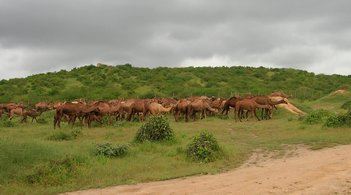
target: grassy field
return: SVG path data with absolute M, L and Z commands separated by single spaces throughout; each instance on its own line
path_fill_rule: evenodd
M 252 119 L 241 123 L 235 122 L 231 115 L 229 119 L 222 119 L 214 117 L 187 123 L 183 122 L 174 122 L 173 118 L 169 117 L 170 124 L 176 135 L 176 140 L 171 142 L 155 143 L 148 142 L 140 144 L 133 142 L 135 134 L 141 123 L 137 122 L 119 122 L 111 126 L 94 127 L 90 129 L 86 128 L 81 129 L 82 134 L 75 139 L 67 140 L 53 140 L 52 137 L 57 137 L 58 132 L 70 133 L 74 131 L 80 131 L 79 126 L 72 129 L 64 125 L 61 130 L 54 130 L 52 126 L 52 112 L 45 113 L 40 124 L 34 123 L 20 124 L 17 118 L 14 123 L 9 124 L 2 118 L 0 129 L 0 194 L 53 194 L 62 192 L 124 184 L 130 184 L 182 177 L 191 175 L 212 174 L 229 170 L 239 166 L 248 159 L 252 152 L 258 149 L 270 151 L 284 151 L 287 145 L 298 144 L 309 145 L 313 150 L 334 145 L 351 143 L 351 134 L 349 128 L 326 128 L 321 125 L 307 125 L 297 117 L 279 109 L 275 116 L 272 120 L 258 122 Z M 223 158 L 211 163 L 199 163 L 190 161 L 186 158 L 185 149 L 193 137 L 202 131 L 211 132 L 217 139 L 225 154 Z M 118 158 L 109 158 L 95 155 L 96 144 L 110 142 L 116 144 L 129 144 L 129 150 L 126 156 Z M 316 102 L 319 106 L 327 103 L 326 99 L 312 103 L 308 102 L 300 103 L 303 108 L 311 111 Z M 12 125 L 15 127 L 5 127 Z

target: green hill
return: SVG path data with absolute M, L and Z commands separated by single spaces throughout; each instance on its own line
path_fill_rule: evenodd
M 228 97 L 233 94 L 269 94 L 276 90 L 282 90 L 286 93 L 296 98 L 304 100 L 314 100 L 324 96 L 337 89 L 342 85 L 345 86 L 351 85 L 351 76 L 331 75 L 316 74 L 300 70 L 257 67 L 259 68 L 237 66 L 233 67 L 205 67 L 169 68 L 165 67 L 153 68 L 146 68 L 134 67 L 129 64 L 124 65 L 110 66 L 104 65 L 97 67 L 93 65 L 89 65 L 68 71 L 64 70 L 35 75 L 24 78 L 19 78 L 0 81 L 0 102 L 20 101 L 25 102 L 51 101 L 58 100 L 70 100 L 79 98 L 92 99 L 109 99 L 139 97 L 140 98 L 148 98 L 156 96 L 163 96 L 183 97 L 199 95 L 216 96 Z

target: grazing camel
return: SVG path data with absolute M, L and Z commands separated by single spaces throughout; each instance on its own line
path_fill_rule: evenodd
M 157 115 L 165 113 L 169 113 L 173 107 L 172 106 L 167 108 L 163 107 L 162 104 L 156 102 L 152 102 L 147 105 L 147 112 L 151 113 L 153 115 Z
M 233 96 L 226 100 L 223 106 L 223 108 L 221 112 L 221 114 L 223 114 L 228 115 L 228 114 L 230 107 L 233 107 L 235 110 L 236 103 L 241 100 L 243 100 L 238 96 Z M 235 118 L 235 114 L 234 112 L 234 116 Z
M 65 115 L 69 116 L 69 120 L 68 123 L 71 123 L 73 129 L 73 127 L 77 116 L 80 120 L 81 128 L 83 125 L 83 118 L 87 118 L 88 125 L 90 128 L 90 119 L 92 119 L 93 118 L 89 115 L 99 113 L 100 109 L 96 106 L 92 106 L 86 105 L 82 103 L 65 103 L 60 106 L 56 108 L 56 112 L 54 118 L 54 129 L 55 129 L 57 125 L 60 129 L 60 123 L 62 119 Z
M 218 112 L 219 111 L 215 109 L 211 107 L 210 107 L 209 103 L 206 100 L 202 99 L 198 99 L 190 103 L 189 108 L 189 112 L 193 118 L 194 122 L 196 118 L 196 113 L 199 112 L 201 113 L 201 119 L 206 118 L 206 111 L 214 112 Z
M 275 106 L 279 104 L 287 104 L 287 102 L 285 100 L 275 101 L 276 102 L 272 101 L 271 100 L 268 96 L 257 96 L 253 98 L 255 101 L 257 103 L 261 105 L 269 105 L 274 108 L 276 108 Z M 265 108 L 267 109 L 262 109 L 262 119 L 271 119 L 272 115 L 271 109 L 269 109 Z
M 263 108 L 272 109 L 272 106 L 268 105 L 261 105 L 257 103 L 256 103 L 254 99 L 243 99 L 245 100 L 238 101 L 235 106 L 235 110 L 236 116 L 235 120 L 237 121 L 237 118 L 239 118 L 240 123 L 241 121 L 242 116 L 241 115 L 245 109 L 248 113 L 251 113 L 251 116 L 255 115 L 256 119 L 260 121 L 256 113 L 256 109 L 259 108 Z

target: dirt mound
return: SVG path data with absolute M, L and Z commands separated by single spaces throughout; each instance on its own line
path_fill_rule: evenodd
M 305 148 L 297 147 L 290 154 L 278 159 L 260 159 L 260 153 L 254 154 L 252 159 L 259 159 L 253 163 L 246 164 L 239 168 L 229 172 L 216 175 L 197 176 L 172 180 L 133 185 L 126 185 L 106 188 L 104 189 L 95 189 L 70 193 L 65 194 L 78 194 L 82 195 L 99 194 L 194 194 L 351 194 L 351 155 L 349 155 L 351 151 L 351 145 L 347 145 L 315 151 L 312 151 Z
M 345 95 L 350 94 L 350 92 L 345 90 L 339 90 L 335 91 L 329 94 L 333 96 L 338 95 Z
M 277 97 L 289 98 L 289 96 L 282 91 L 275 91 L 277 92 L 273 92 L 270 96 Z
M 286 104 L 280 104 L 277 106 L 284 108 L 290 112 L 294 114 L 302 116 L 307 114 L 301 110 L 291 103 L 289 101 L 287 98 L 279 97 L 280 96 L 272 97 L 271 95 L 270 99 L 273 101 L 279 101 L 283 99 L 288 103 Z

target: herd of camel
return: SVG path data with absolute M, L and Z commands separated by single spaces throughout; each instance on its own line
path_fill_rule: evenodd
M 181 99 L 169 98 L 137 99 L 102 101 L 95 101 L 87 102 L 80 100 L 69 102 L 38 102 L 33 109 L 26 109 L 25 105 L 21 103 L 14 103 L 0 104 L 0 117 L 6 113 L 10 120 L 15 116 L 22 117 L 21 122 L 25 122 L 29 116 L 34 120 L 44 112 L 51 110 L 55 110 L 54 119 L 54 128 L 59 127 L 62 120 L 73 126 L 78 117 L 81 126 L 86 125 L 91 128 L 91 122 L 96 121 L 102 124 L 104 116 L 108 118 L 108 123 L 111 124 L 112 117 L 116 120 L 124 120 L 131 121 L 134 117 L 138 117 L 140 121 L 144 121 L 144 118 L 148 115 L 155 115 L 171 113 L 174 115 L 175 121 L 179 121 L 182 117 L 186 123 L 190 119 L 195 120 L 198 112 L 201 119 L 206 118 L 207 115 L 214 115 L 219 114 L 228 115 L 230 108 L 234 108 L 234 114 L 235 120 L 246 118 L 255 116 L 258 120 L 271 118 L 276 105 L 281 104 L 286 104 L 286 100 L 273 101 L 267 96 L 248 96 L 242 97 L 238 96 L 234 96 L 227 99 L 202 96 L 186 98 Z M 259 118 L 256 112 L 257 108 L 261 110 L 261 118 Z

